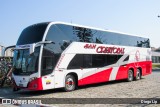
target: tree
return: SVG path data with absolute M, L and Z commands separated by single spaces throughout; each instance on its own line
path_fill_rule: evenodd
M 83 42 L 87 42 L 91 43 L 93 41 L 93 37 L 92 30 L 90 29 L 79 27 L 77 27 L 73 26 L 73 31 L 76 36 L 77 34 L 77 36 L 79 40 L 77 41 Z

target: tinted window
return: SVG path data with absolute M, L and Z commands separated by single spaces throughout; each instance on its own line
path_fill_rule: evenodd
M 69 45 L 71 43 L 70 39 L 66 36 L 67 35 L 60 30 L 62 29 L 58 29 L 60 28 L 56 26 L 58 25 L 52 25 L 49 30 L 46 38 L 46 41 L 53 41 L 55 43 L 54 46 L 54 52 L 56 53 L 60 53 L 66 49 Z
M 117 61 L 123 56 L 121 55 L 92 55 L 92 59 L 93 67 L 102 67 L 117 63 Z
M 116 45 L 118 44 L 118 35 L 114 33 L 102 31 L 94 30 L 95 34 L 94 32 L 94 42 L 97 43 L 107 44 Z
M 67 69 L 73 69 L 88 68 L 94 68 L 107 66 L 113 64 L 114 64 L 123 56 L 121 55 L 104 55 L 100 54 L 102 55 L 94 54 L 77 54 L 71 61 L 69 64 Z
M 33 54 L 29 54 L 29 49 L 15 50 L 14 51 L 13 66 L 14 68 L 13 73 L 16 75 L 29 75 L 33 73 L 38 72 L 38 65 L 39 57 L 40 47 L 36 47 L 34 52 Z
M 41 70 L 41 74 L 42 76 L 52 73 L 54 68 L 57 63 L 60 56 L 60 54 L 54 53 L 52 49 L 49 48 L 52 46 L 49 45 L 48 45 L 44 46 L 44 47 L 42 55 L 42 59 Z
M 129 59 L 129 54 L 124 60 L 124 61 L 128 61 Z
M 72 26 L 59 24 L 56 26 L 60 29 L 61 29 L 62 32 L 72 41 L 85 42 L 89 42 L 89 43 L 93 42 L 93 34 L 92 29 L 85 28 L 74 26 Z
M 40 23 L 42 24 L 37 24 L 30 26 L 23 30 L 17 42 L 17 45 L 29 44 L 34 43 L 41 41 L 42 41 L 44 34 L 45 31 L 48 24 L 49 23 Z
M 113 64 L 117 62 L 117 57 L 118 59 L 117 55 L 107 55 L 107 65 L 109 65 Z
M 86 54 L 82 55 L 83 57 L 83 68 L 89 68 L 93 67 L 92 56 L 91 54 Z
M 74 26 L 68 25 L 58 24 L 56 25 L 63 34 L 64 35 L 69 39 L 67 40 L 71 42 L 74 41 L 81 42 L 96 43 L 107 44 L 118 45 L 127 46 L 144 47 L 148 47 L 146 48 L 150 47 L 150 44 L 149 39 L 145 38 L 138 37 L 134 36 L 129 36 L 131 35 L 117 33 L 104 31 L 97 30 L 86 28 Z
M 107 55 L 92 55 L 92 59 L 93 67 L 101 67 L 105 66 L 107 61 L 106 56 Z
M 69 64 L 68 68 L 66 69 L 81 69 L 79 68 L 83 67 L 83 55 L 82 54 L 78 54 L 74 56 L 74 57 Z

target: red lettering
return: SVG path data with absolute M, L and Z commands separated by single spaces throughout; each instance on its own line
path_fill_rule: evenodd
M 115 46 L 114 49 L 113 53 L 117 53 L 117 48 Z
M 88 48 L 89 43 L 88 45 L 87 43 L 84 47 L 84 48 Z
M 96 51 L 98 53 L 102 53 L 102 48 L 104 47 L 100 46 L 99 46 Z
M 97 53 L 104 53 L 117 54 L 124 54 L 124 52 L 125 48 L 121 48 L 113 47 L 109 47 L 99 46 L 96 50 Z
M 125 48 L 122 48 L 122 54 L 126 53 L 124 52 Z
M 95 49 L 96 47 L 96 45 L 93 45 L 92 48 Z
M 84 48 L 87 49 L 95 49 L 96 47 L 96 45 L 94 44 L 85 44 Z

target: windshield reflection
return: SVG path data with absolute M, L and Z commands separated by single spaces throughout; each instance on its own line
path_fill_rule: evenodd
M 13 72 L 15 75 L 28 75 L 32 74 L 36 72 L 38 72 L 38 63 L 39 57 L 40 47 L 36 47 L 34 53 L 30 54 L 29 53 L 29 49 L 15 50 L 14 52 L 13 65 L 14 69 Z

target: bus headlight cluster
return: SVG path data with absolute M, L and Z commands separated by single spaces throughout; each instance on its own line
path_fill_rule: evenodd
M 33 80 L 37 79 L 37 77 L 33 77 L 31 78 L 30 78 L 29 82 L 33 81 Z

